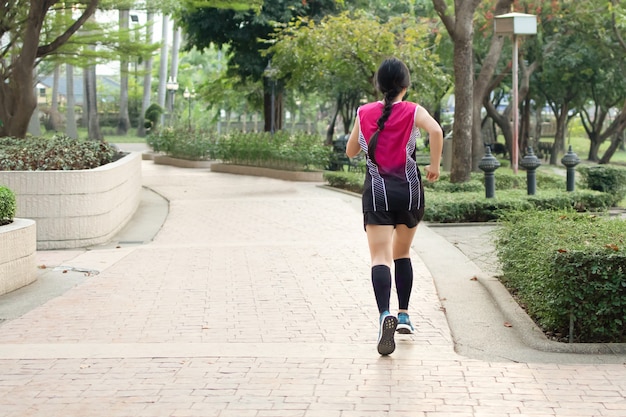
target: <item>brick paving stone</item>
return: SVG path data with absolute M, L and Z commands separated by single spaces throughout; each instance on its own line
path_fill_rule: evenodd
M 491 362 L 470 359 L 457 355 L 433 280 L 423 262 L 413 255 L 415 280 L 410 309 L 417 333 L 397 338 L 397 351 L 388 358 L 376 354 L 377 315 L 369 277 L 369 254 L 355 197 L 319 188 L 315 185 L 175 168 L 143 161 L 143 184 L 169 199 L 170 213 L 153 242 L 121 251 L 101 250 L 44 253 L 41 259 L 49 266 L 55 262 L 94 263 L 108 267 L 70 290 L 27 313 L 0 326 L 0 417 L 26 416 L 101 417 L 135 416 L 224 417 L 393 417 L 626 416 L 626 365 L 597 365 Z

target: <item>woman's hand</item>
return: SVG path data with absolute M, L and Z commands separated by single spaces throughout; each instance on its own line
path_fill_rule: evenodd
M 440 175 L 439 168 L 439 167 L 434 168 L 430 165 L 426 165 L 425 167 L 426 175 L 426 179 L 431 182 L 434 182 L 438 180 Z

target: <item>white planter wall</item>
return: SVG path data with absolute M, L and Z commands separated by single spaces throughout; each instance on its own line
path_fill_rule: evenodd
M 0 295 L 10 292 L 33 282 L 37 278 L 36 261 L 36 226 L 34 220 L 14 218 L 12 223 L 4 226 L 0 226 Z
M 139 205 L 141 189 L 141 153 L 131 153 L 117 161 L 91 170 L 57 171 L 0 171 L 0 183 L 13 191 L 16 196 L 17 209 L 16 216 L 35 220 L 37 231 L 37 250 L 85 247 L 107 242 L 127 223 Z

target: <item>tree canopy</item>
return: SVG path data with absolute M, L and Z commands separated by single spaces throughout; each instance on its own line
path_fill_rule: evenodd
M 278 78 L 284 79 L 288 88 L 306 93 L 317 93 L 336 104 L 337 111 L 341 113 L 346 134 L 351 127 L 357 106 L 364 100 L 377 97 L 373 78 L 380 63 L 389 56 L 395 56 L 406 62 L 412 73 L 412 85 L 411 94 L 413 99 L 433 103 L 433 97 L 441 97 L 440 89 L 448 85 L 446 77 L 438 66 L 437 56 L 433 54 L 432 41 L 429 36 L 428 25 L 415 23 L 415 19 L 409 15 L 394 16 L 383 24 L 375 17 L 363 12 L 345 12 L 336 16 L 327 16 L 319 22 L 306 18 L 297 19 L 277 32 L 274 45 L 266 52 L 272 55 L 272 66 L 276 68 Z
M 178 15 L 178 22 L 187 34 L 186 50 L 195 47 L 200 50 L 216 45 L 219 49 L 228 46 L 227 76 L 236 77 L 238 84 L 246 85 L 264 80 L 264 92 L 265 126 L 269 130 L 271 114 L 280 115 L 282 106 L 282 93 L 280 84 L 272 84 L 279 89 L 276 94 L 277 100 L 270 100 L 270 83 L 265 78 L 269 57 L 263 53 L 270 46 L 267 42 L 277 26 L 286 24 L 297 16 L 308 16 L 318 18 L 335 11 L 342 6 L 343 2 L 338 0 L 309 0 L 298 2 L 283 0 L 264 0 L 259 11 L 241 11 L 202 7 L 184 8 Z

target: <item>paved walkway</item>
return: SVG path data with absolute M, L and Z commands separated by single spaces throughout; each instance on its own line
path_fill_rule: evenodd
M 419 256 L 414 252 L 415 286 L 410 308 L 417 333 L 398 336 L 396 353 L 386 358 L 376 353 L 377 316 L 369 278 L 369 257 L 358 206 L 352 197 L 309 184 L 181 169 L 144 162 L 143 184 L 169 200 L 169 215 L 154 240 L 145 244 L 130 241 L 85 251 L 40 251 L 39 263 L 46 266 L 45 274 L 79 281 L 78 285 L 0 326 L 0 417 L 146 416 L 250 417 L 489 416 L 626 416 L 626 366 L 622 364 L 596 365 L 498 362 L 470 359 L 455 353 L 450 330 L 431 275 Z M 99 271 L 86 275 L 80 271 Z

